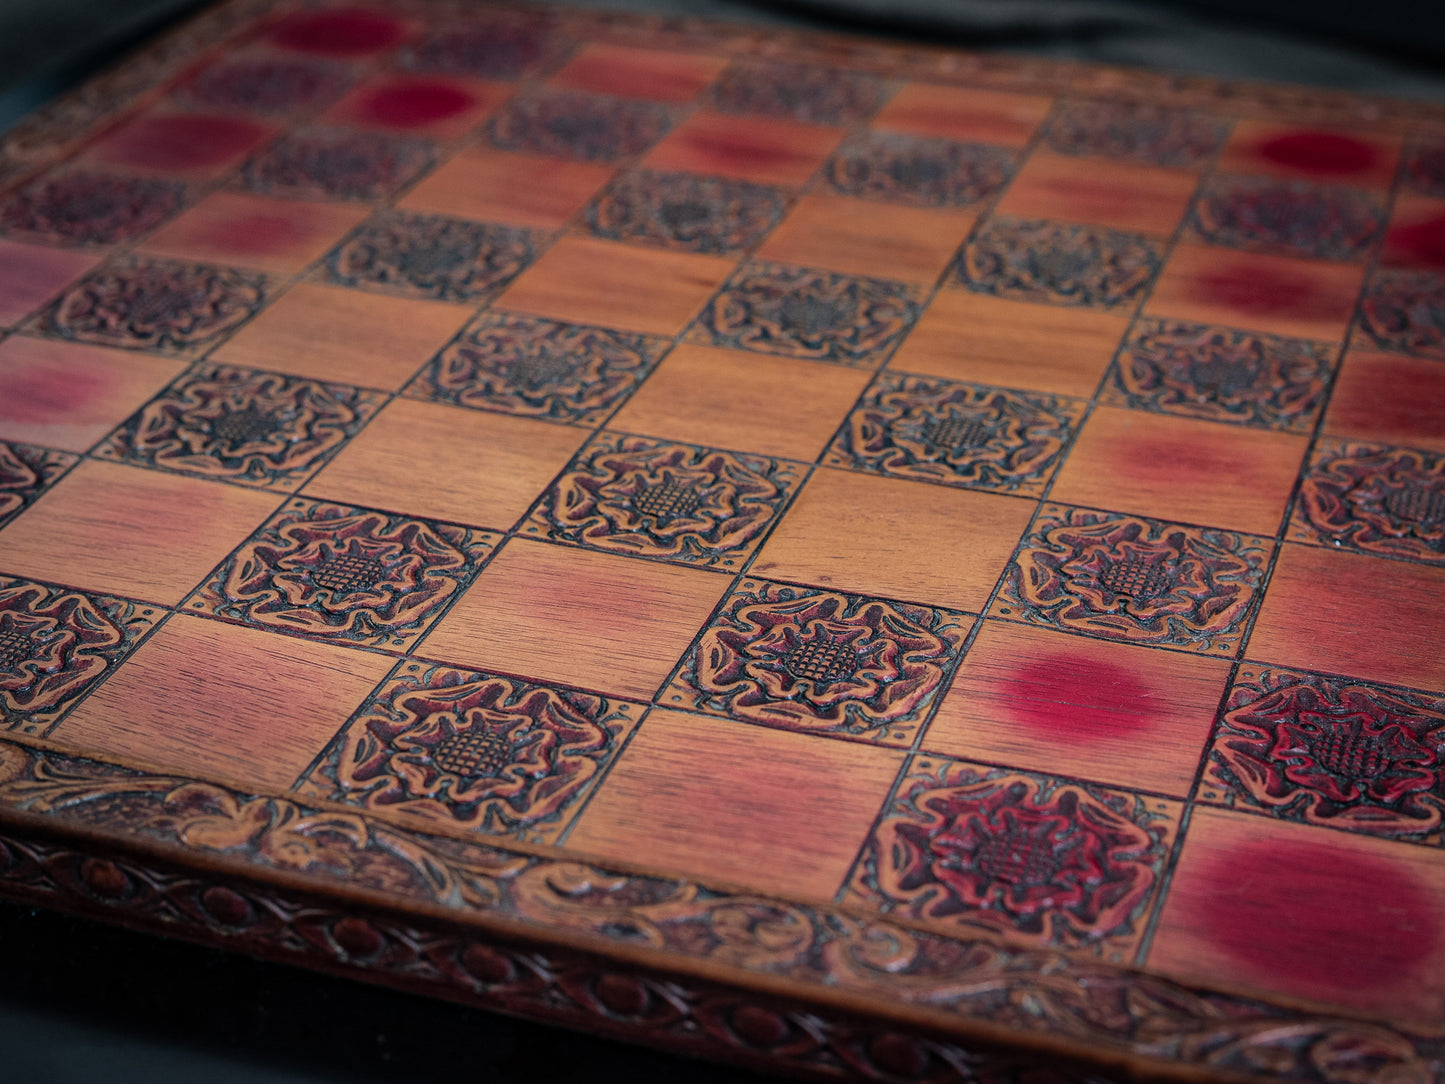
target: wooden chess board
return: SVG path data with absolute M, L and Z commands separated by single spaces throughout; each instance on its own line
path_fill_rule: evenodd
M 10 897 L 666 1047 L 789 1072 L 899 1080 L 1014 1080 L 1040 1062 L 1058 1076 L 1425 1082 L 1445 1069 L 1445 108 L 1281 87 L 1249 86 L 676 20 L 443 3 L 301 8 L 242 0 L 218 8 L 0 140 L 0 891 Z

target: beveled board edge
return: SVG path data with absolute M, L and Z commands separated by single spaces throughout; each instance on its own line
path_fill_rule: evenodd
M 950 936 L 847 910 L 716 889 L 688 880 L 582 863 L 570 856 L 407 830 L 369 816 L 169 775 L 152 774 L 0 738 L 0 895 L 509 1012 L 576 1026 L 646 1044 L 800 1073 L 917 1081 L 993 1079 L 1030 1058 L 1112 1074 L 1176 1080 L 1266 1078 L 1326 1082 L 1431 1081 L 1445 1069 L 1445 1039 L 1392 1024 L 1346 1019 L 1195 986 L 1060 952 L 1011 945 L 985 937 Z

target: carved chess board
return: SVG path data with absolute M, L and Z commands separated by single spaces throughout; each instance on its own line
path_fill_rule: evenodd
M 1038 1061 L 1060 1074 L 1425 1082 L 1445 1067 L 1445 108 L 670 20 L 437 3 L 302 9 L 244 1 L 223 6 L 5 136 L 0 156 L 0 890 L 12 897 L 636 1040 L 803 1074 L 1010 1081 Z

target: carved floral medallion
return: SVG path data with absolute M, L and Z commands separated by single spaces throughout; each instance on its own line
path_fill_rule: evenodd
M 256 627 L 301 634 L 326 641 L 402 649 L 420 637 L 454 596 L 467 586 L 501 540 L 497 534 L 391 514 L 305 500 L 292 500 L 232 554 L 186 604 L 185 609 Z
M 1222 530 L 1184 526 L 1140 517 L 1045 504 L 1008 567 L 990 612 L 1010 619 L 1127 642 L 1227 655 L 1237 651 L 1248 615 L 1255 602 L 1272 549 L 1270 540 Z
M 949 485 L 1024 494 L 1042 494 L 1074 432 L 1085 405 L 1083 401 L 1060 396 L 1017 392 L 938 379 L 885 372 L 878 378 L 845 423 L 823 461 L 830 465 Z
M 1323 439 L 1317 448 L 1302 481 L 1290 530 L 1291 539 L 1378 555 L 1403 557 L 1445 566 L 1445 456 L 1405 448 Z
M 1335 346 L 1233 329 L 1141 317 L 1110 369 L 1102 401 L 1120 406 L 1309 434 L 1323 402 L 1337 351 Z
M 434 155 L 429 143 L 416 139 L 361 131 L 320 129 L 296 131 L 284 136 L 246 163 L 241 176 L 247 187 L 257 191 L 294 198 L 368 200 L 384 197 L 412 180 L 433 163 Z
M 1383 270 L 1373 276 L 1360 303 L 1360 326 L 1380 348 L 1445 361 L 1445 274 L 1422 271 Z
M 1382 231 L 1385 212 L 1372 194 L 1353 189 L 1251 177 L 1232 177 L 1215 180 L 1195 204 L 1190 221 L 1200 237 L 1210 243 L 1257 251 L 1326 260 L 1355 260 L 1363 258 Z
M 41 735 L 54 725 L 84 693 L 115 668 L 164 612 L 141 603 L 0 576 L 0 729 Z
M 402 394 L 467 407 L 590 425 L 599 424 L 645 380 L 667 348 L 666 340 L 632 333 L 558 322 L 539 317 L 492 311 L 482 315 L 439 354 Z
M 47 176 L 6 197 L 0 205 L 0 231 L 61 245 L 105 245 L 130 240 L 156 227 L 179 211 L 185 202 L 185 187 L 167 180 L 83 171 L 71 171 Z
M 669 706 L 727 716 L 796 731 L 854 737 L 889 745 L 908 745 L 930 713 L 937 695 L 956 660 L 972 619 L 948 610 L 748 579 L 729 597 L 663 692 L 661 702 Z
M 1445 698 L 1353 680 L 1250 664 L 1241 668 L 1232 685 L 1208 757 L 1200 795 L 1204 801 L 1257 811 L 1285 819 L 1376 835 L 1439 843 L 1445 810 Z
M 76 454 L 15 442 L 0 441 L 0 527 L 24 510 L 80 458 Z
M 351 438 L 385 401 L 385 394 L 272 373 L 202 364 L 150 401 L 107 438 L 94 454 L 105 458 L 259 487 L 299 486 Z
M 535 507 L 526 521 L 524 533 L 612 552 L 663 559 L 679 563 L 723 568 L 740 566 L 799 485 L 805 471 L 800 465 L 753 455 L 720 451 L 646 438 L 604 433 L 585 445 Z
M 615 98 L 562 90 L 548 90 L 515 98 L 488 122 L 487 130 L 492 143 L 499 148 L 585 161 L 614 162 L 640 154 L 662 138 L 673 125 L 673 112 L 662 104 L 642 100 Z
M 1043 139 L 1051 150 L 1064 154 L 1125 159 L 1163 167 L 1190 168 L 1204 163 L 1221 144 L 1226 126 L 1214 116 L 1140 101 L 1073 100 L 1058 106 Z
M 1160 246 L 1142 236 L 1100 227 L 1000 218 L 991 220 L 965 247 L 954 268 L 957 281 L 971 290 L 1017 300 L 1113 309 L 1134 303 L 1160 268 Z
M 612 702 L 598 696 L 440 666 L 408 663 L 399 676 L 389 679 L 327 749 L 299 790 L 304 795 L 361 806 L 370 810 L 398 812 L 488 833 L 539 841 L 551 841 L 569 824 L 587 793 L 620 749 L 641 713 L 637 705 Z
M 829 162 L 827 180 L 833 191 L 862 198 L 927 207 L 967 207 L 987 199 L 999 191 L 1011 178 L 1016 154 L 1004 148 L 888 132 L 870 132 L 845 144 Z
M 655 245 L 681 251 L 721 255 L 755 246 L 781 218 L 788 201 L 783 190 L 744 180 L 679 173 L 637 170 L 618 177 L 587 207 L 586 225 L 597 236 L 622 242 Z
M 1032 938 L 1043 944 L 1097 951 L 1114 959 L 1127 959 L 1143 931 L 1183 809 L 1179 803 L 1034 774 L 917 756 L 865 848 L 848 895 L 893 914 L 931 923 L 977 928 Z

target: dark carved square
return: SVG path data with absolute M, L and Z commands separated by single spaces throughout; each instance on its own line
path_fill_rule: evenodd
M 640 706 L 583 693 L 436 665 L 407 663 L 335 738 L 299 788 L 300 794 L 377 811 L 395 812 L 483 832 L 541 842 L 552 841 L 566 827 L 640 718 Z
M 74 454 L 15 442 L 0 441 L 0 527 L 27 507 L 81 457 Z
M 1143 236 L 1104 228 L 1039 221 L 998 218 L 991 220 L 964 248 L 953 269 L 956 281 L 974 291 L 1018 300 L 1113 309 L 1134 303 L 1160 268 L 1160 245 Z
M 729 597 L 674 676 L 661 702 L 681 709 L 728 716 L 794 731 L 855 737 L 889 745 L 909 744 L 930 714 L 936 698 L 953 667 L 972 619 L 948 610 L 822 590 L 747 580 Z
M 872 279 L 779 264 L 746 264 L 708 305 L 687 338 L 701 343 L 855 366 L 878 366 L 901 341 L 921 313 L 922 292 L 919 288 L 888 280 Z
M 379 214 L 353 233 L 326 258 L 325 273 L 330 281 L 345 286 L 374 289 L 409 297 L 467 303 L 492 299 L 532 262 L 536 252 L 533 237 L 527 230 L 433 215 L 391 211 Z
M 614 162 L 640 154 L 666 135 L 674 123 L 673 110 L 659 103 L 558 90 L 548 90 L 513 99 L 488 123 L 487 130 L 493 144 L 500 148 L 585 161 Z
M 1247 618 L 1256 601 L 1272 549 L 1270 540 L 1221 530 L 1184 526 L 1145 518 L 1045 504 L 1005 573 L 990 613 L 1014 620 L 1120 641 L 1230 656 L 1238 650 Z
M 1165 167 L 1195 167 L 1207 160 L 1221 144 L 1226 126 L 1216 118 L 1204 114 L 1168 108 L 1144 102 L 1082 100 L 1065 102 L 1056 110 L 1043 139 L 1049 148 L 1062 154 L 1116 158 Z
M 36 734 L 45 733 L 96 683 L 115 669 L 149 629 L 161 618 L 163 612 L 138 603 L 102 595 L 83 594 L 64 587 L 47 586 L 9 577 L 0 577 L 0 729 Z
M 1093 951 L 1114 960 L 1127 960 L 1140 939 L 1157 896 L 1182 810 L 1180 803 L 1024 772 L 928 757 L 915 757 L 864 850 L 848 889 L 848 897 L 894 915 L 935 924 L 1026 937 L 1046 945 Z
M 1317 448 L 1303 479 L 1289 533 L 1296 540 L 1383 556 L 1402 557 L 1445 566 L 1445 456 L 1410 449 L 1325 439 Z
M 1083 412 L 1084 402 L 1060 396 L 1017 392 L 938 379 L 885 372 L 879 376 L 840 431 L 824 460 L 829 465 L 956 486 L 1029 494 L 1041 493 L 1058 465 Z
M 638 169 L 616 179 L 591 203 L 586 214 L 587 227 L 597 236 L 630 243 L 651 244 L 682 251 L 710 254 L 724 254 L 750 248 L 758 243 L 780 219 L 788 203 L 783 190 L 744 180 Z
M 118 259 L 96 270 L 68 290 L 35 319 L 35 328 L 46 334 L 84 343 L 194 357 L 212 348 L 256 314 L 266 298 L 267 289 L 264 275 L 235 269 L 132 257 Z
M 184 607 L 189 611 L 209 614 L 235 622 L 334 642 L 400 649 L 414 642 L 473 579 L 501 540 L 498 534 L 387 513 L 299 499 L 291 501 L 230 556 Z
M 1006 184 L 1012 175 L 1016 153 L 1003 148 L 887 132 L 871 132 L 847 142 L 833 157 L 828 166 L 827 180 L 833 191 L 862 198 L 927 207 L 967 207 L 990 198 Z
M 882 80 L 864 73 L 782 62 L 746 59 L 735 62 L 721 77 L 711 91 L 712 104 L 722 112 L 768 116 L 823 125 L 841 125 L 870 116 L 883 102 L 886 91 Z
M 1406 159 L 1404 174 L 1405 183 L 1413 190 L 1429 196 L 1445 198 L 1445 143 L 1437 140 L 1424 142 L 1412 148 Z
M 524 533 L 612 552 L 657 558 L 685 564 L 725 568 L 741 566 L 794 493 L 806 470 L 800 465 L 749 454 L 727 452 L 645 438 L 604 433 L 585 445 L 528 516 Z
M 191 370 L 120 426 L 95 453 L 105 458 L 259 487 L 298 486 L 341 448 L 382 405 L 386 395 L 302 378 L 215 365 L 200 365 Z
M 1373 341 L 1384 349 L 1445 361 L 1445 274 L 1425 271 L 1384 270 L 1377 273 L 1367 287 L 1360 308 L 1360 325 Z
M 1250 250 L 1319 259 L 1348 260 L 1363 258 L 1383 229 L 1384 212 L 1377 198 L 1367 192 L 1347 188 L 1251 177 L 1225 177 L 1214 180 L 1194 204 L 1190 221 L 1197 234 L 1210 243 Z
M 1439 844 L 1445 815 L 1445 697 L 1349 679 L 1251 664 L 1241 667 L 1233 681 L 1207 760 L 1200 793 L 1201 800 L 1300 822 L 1401 839 Z
M 49 175 L 9 195 L 0 204 L 0 231 L 53 244 L 72 245 L 104 245 L 130 240 L 154 228 L 180 210 L 185 201 L 185 186 L 167 180 L 77 171 Z
M 502 312 L 485 313 L 442 351 L 404 391 L 406 396 L 451 403 L 460 406 L 590 425 L 599 424 L 645 380 L 667 348 L 667 341 L 642 335 L 558 322 L 543 318 Z
M 1110 369 L 1102 401 L 1132 408 L 1310 434 L 1325 396 L 1338 347 L 1259 333 L 1166 320 L 1141 318 Z
M 313 61 L 301 61 L 272 56 L 256 55 L 224 60 L 207 66 L 178 86 L 174 92 L 177 98 L 187 103 L 217 109 L 234 110 L 266 116 L 288 114 L 317 109 L 339 98 L 351 81 L 344 67 Z
M 412 180 L 433 163 L 434 153 L 430 145 L 423 140 L 359 131 L 318 129 L 298 131 L 282 137 L 245 164 L 241 178 L 248 188 L 261 192 L 302 198 L 368 200 L 387 196 Z
M 544 10 L 527 11 L 501 11 L 481 17 L 449 18 L 415 45 L 402 51 L 401 63 L 410 69 L 456 76 L 511 81 L 554 63 L 570 48 L 570 42 L 552 27 L 552 14 Z

